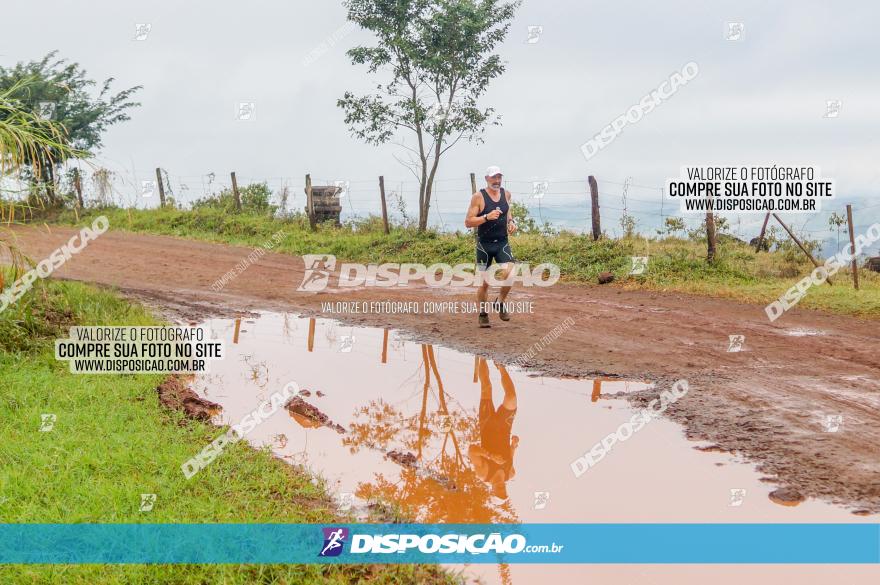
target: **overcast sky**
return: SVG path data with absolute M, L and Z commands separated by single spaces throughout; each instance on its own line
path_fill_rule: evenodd
M 501 165 L 510 181 L 551 180 L 545 206 L 583 189 L 583 184 L 556 181 L 596 175 L 609 206 L 619 205 L 620 184 L 629 176 L 635 186 L 659 187 L 684 164 L 814 164 L 836 181 L 839 199 L 867 205 L 880 194 L 880 37 L 877 33 L 880 5 L 870 2 L 721 1 L 703 2 L 604 2 L 524 1 L 505 42 L 496 49 L 508 65 L 506 73 L 492 84 L 482 102 L 500 112 L 504 125 L 487 130 L 485 145 L 460 144 L 451 150 L 440 171 L 442 208 L 466 203 L 469 171 L 481 176 L 487 164 Z M 347 179 L 368 198 L 380 173 L 392 182 L 411 178 L 394 158 L 395 146 L 376 148 L 350 138 L 335 100 L 345 91 L 370 88 L 364 69 L 350 65 L 344 50 L 370 39 L 363 31 L 345 32 L 345 11 L 340 2 L 288 1 L 209 2 L 27 1 L 4 1 L 0 57 L 2 65 L 38 58 L 56 48 L 64 58 L 79 62 L 93 78 L 116 77 L 116 89 L 143 84 L 132 120 L 108 131 L 99 161 L 134 181 L 150 178 L 153 168 L 163 166 L 176 181 L 198 191 L 208 172 L 224 177 L 233 169 L 245 180 L 293 178 L 298 191 L 305 172 L 320 180 Z M 690 60 L 699 64 L 699 76 L 587 162 L 579 146 Z M 659 191 L 632 187 L 628 199 L 659 202 Z M 256 103 L 253 120 L 236 119 L 240 102 Z M 728 22 L 743 23 L 742 39 L 727 40 Z M 841 100 L 838 117 L 825 117 L 827 100 Z M 135 24 L 151 25 L 145 40 L 135 40 Z M 528 26 L 543 27 L 538 42 L 528 43 Z M 512 192 L 522 191 L 530 184 L 510 182 Z

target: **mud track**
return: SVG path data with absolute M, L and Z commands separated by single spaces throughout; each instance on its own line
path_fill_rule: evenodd
M 796 309 L 770 324 L 761 306 L 680 294 L 625 290 L 616 285 L 590 286 L 559 284 L 550 288 L 515 289 L 510 300 L 533 302 L 534 314 L 516 315 L 506 324 L 493 317 L 491 329 L 478 329 L 474 315 L 457 314 L 403 315 L 373 314 L 338 315 L 321 313 L 321 301 L 429 301 L 472 300 L 471 294 L 417 287 L 404 289 L 364 289 L 341 293 L 297 293 L 305 271 L 300 257 L 268 253 L 217 293 L 210 286 L 246 257 L 252 249 L 148 235 L 109 231 L 61 268 L 55 276 L 113 286 L 184 321 L 194 322 L 207 315 L 227 315 L 265 309 L 320 315 L 351 323 L 399 329 L 418 339 L 511 362 L 569 316 L 576 324 L 527 363 L 534 371 L 557 376 L 621 376 L 656 381 L 661 388 L 680 378 L 688 379 L 691 391 L 665 413 L 683 425 L 689 438 L 707 440 L 722 450 L 737 452 L 760 465 L 761 472 L 799 493 L 832 501 L 859 513 L 880 512 L 880 356 L 876 345 L 880 323 Z M 11 230 L 19 245 L 35 260 L 43 259 L 75 233 L 71 228 L 21 227 Z M 745 335 L 744 352 L 728 352 L 728 335 Z M 827 432 L 823 424 L 828 416 L 843 415 L 838 432 Z M 444 258 L 429 258 L 424 263 L 443 262 Z

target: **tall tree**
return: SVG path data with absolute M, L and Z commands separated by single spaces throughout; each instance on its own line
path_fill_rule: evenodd
M 370 144 L 381 145 L 403 135 L 415 136 L 415 146 L 398 142 L 409 154 L 405 163 L 419 182 L 419 229 L 424 230 L 427 225 L 434 182 L 442 155 L 463 138 L 473 142 L 483 142 L 482 135 L 487 126 L 501 123 L 492 108 L 479 108 L 478 102 L 491 81 L 506 69 L 499 56 L 492 52 L 506 36 L 519 1 L 501 2 L 494 0 L 345 0 L 349 20 L 376 35 L 376 46 L 358 46 L 347 51 L 353 65 L 367 65 L 369 73 L 380 78 L 375 94 L 359 96 L 347 91 L 338 102 L 353 135 Z
M 111 90 L 112 78 L 105 79 L 96 93 L 97 81 L 88 78 L 85 70 L 77 63 L 69 63 L 64 59 L 56 58 L 57 52 L 53 51 L 38 61 L 20 62 L 9 68 L 0 67 L 0 93 L 4 94 L 7 100 L 19 102 L 22 109 L 42 118 L 52 120 L 63 132 L 64 144 L 74 151 L 73 157 L 91 157 L 102 144 L 102 135 L 109 126 L 129 119 L 128 110 L 141 104 L 131 101 L 132 95 L 142 87 L 136 86 L 114 94 Z M 54 199 L 54 187 L 56 172 L 64 157 L 52 148 L 28 154 L 21 167 L 29 171 L 32 179 L 45 184 L 50 197 Z M 0 110 L 0 120 L 6 115 Z

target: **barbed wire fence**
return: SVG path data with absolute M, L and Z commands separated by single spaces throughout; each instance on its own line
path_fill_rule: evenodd
M 197 175 L 181 175 L 164 166 L 150 171 L 133 167 L 120 172 L 78 165 L 79 182 L 86 205 L 116 205 L 131 209 L 159 207 L 164 197 L 182 209 L 192 208 L 199 201 L 233 190 L 231 172 L 211 171 Z M 663 187 L 635 184 L 630 176 L 617 181 L 596 177 L 602 233 L 607 237 L 620 238 L 625 232 L 657 237 L 676 235 L 666 225 L 667 218 L 677 218 L 686 231 L 698 230 L 705 225 L 705 217 L 697 214 L 683 214 L 666 199 Z M 514 195 L 514 201 L 524 205 L 533 219 L 549 232 L 590 233 L 592 220 L 592 204 L 588 176 L 574 178 L 526 178 L 505 177 L 503 186 Z M 459 178 L 441 178 L 434 181 L 428 225 L 442 231 L 466 231 L 464 220 L 472 188 L 468 172 Z M 342 221 L 382 215 L 378 175 L 372 178 L 312 177 L 312 186 L 339 186 Z M 299 176 L 253 176 L 237 174 L 238 188 L 259 183 L 265 184 L 272 195 L 270 203 L 287 213 L 307 211 L 307 197 L 303 178 Z M 412 178 L 404 179 L 384 177 L 389 220 L 394 223 L 411 222 L 418 213 L 419 182 Z M 835 236 L 839 239 L 846 230 L 828 223 L 833 213 L 844 213 L 842 207 L 808 214 L 787 215 L 794 231 L 805 238 L 827 240 Z M 735 225 L 726 225 L 727 233 L 745 241 L 758 234 L 764 221 L 764 213 L 747 215 L 736 214 Z M 853 206 L 854 230 L 863 233 L 880 215 L 879 204 Z M 27 188 L 9 188 L 4 193 L 27 193 Z

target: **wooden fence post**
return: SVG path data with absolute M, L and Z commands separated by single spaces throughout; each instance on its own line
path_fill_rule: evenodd
M 80 208 L 84 208 L 84 202 L 82 194 L 82 187 L 81 182 L 80 173 L 78 168 L 74 168 L 74 187 L 76 192 L 78 205 Z
M 711 263 L 714 262 L 716 251 L 716 228 L 714 220 L 714 216 L 712 211 L 707 211 L 706 216 L 707 251 L 707 262 Z
M 165 207 L 165 200 L 164 183 L 161 172 L 161 168 L 156 168 L 155 171 L 156 171 L 157 183 L 159 192 L 160 200 L 160 207 Z
M 242 209 L 242 205 L 235 172 L 231 172 L 231 177 L 233 194 L 235 203 L 236 211 L 240 212 Z
M 770 217 L 770 213 L 766 213 L 759 236 L 756 248 L 756 253 L 760 252 L 761 248 L 762 248 L 765 237 L 766 228 Z
M 472 194 L 477 192 L 475 173 L 470 173 L 470 179 L 472 191 Z
M 309 218 L 310 228 L 314 231 L 316 227 L 316 219 L 315 215 L 311 179 L 310 174 L 306 174 L 305 179 L 305 187 L 307 202 L 307 211 Z
M 780 219 L 778 215 L 774 213 L 773 216 L 782 226 L 789 235 L 796 243 L 805 254 L 810 259 L 814 266 L 818 268 L 820 265 L 811 254 L 794 234 L 790 228 Z M 826 279 L 829 285 L 833 285 L 830 275 Z
M 384 181 L 384 176 L 379 176 L 379 184 L 381 203 L 382 216 L 384 228 L 384 232 L 386 235 L 390 233 L 387 212 Z M 386 333 L 387 336 L 387 330 Z
M 852 206 L 848 203 L 846 207 L 847 211 L 847 216 L 849 231 L 849 237 L 853 255 L 852 262 L 853 280 L 855 289 L 859 291 L 858 261 L 855 253 L 854 226 L 852 214 Z
M 593 240 L 595 241 L 599 239 L 601 235 L 600 213 L 599 209 L 598 188 L 597 182 L 594 176 L 588 176 L 588 182 L 590 190 L 591 202 L 592 232 Z

